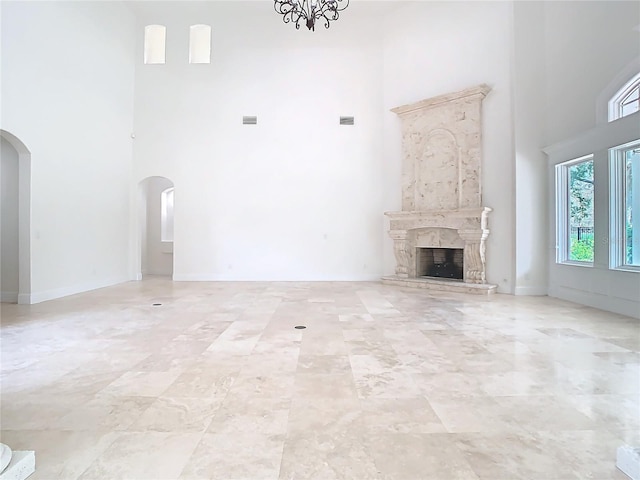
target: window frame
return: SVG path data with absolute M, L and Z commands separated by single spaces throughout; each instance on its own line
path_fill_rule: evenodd
M 625 213 L 626 191 L 626 163 L 625 152 L 633 148 L 640 148 L 640 139 L 638 139 L 627 143 L 613 147 L 609 149 L 609 165 L 610 189 L 609 193 L 610 213 L 610 217 L 609 225 L 610 229 L 609 238 L 609 269 L 616 270 L 634 272 L 640 272 L 640 265 L 630 265 L 625 263 L 626 259 L 626 228 Z
M 638 111 L 624 115 L 622 112 L 622 105 L 625 99 L 636 89 L 640 88 L 640 72 L 638 72 L 615 93 L 608 102 L 608 122 L 610 122 L 638 113 Z
M 570 220 L 570 205 L 569 168 L 576 165 L 590 161 L 594 162 L 594 154 L 588 154 L 555 165 L 555 184 L 556 206 L 556 263 L 560 264 L 587 267 L 593 267 L 595 260 L 595 247 L 594 250 L 594 261 L 588 261 L 574 260 L 570 259 L 570 235 L 571 231 Z M 594 173 L 594 197 L 595 195 L 595 171 Z

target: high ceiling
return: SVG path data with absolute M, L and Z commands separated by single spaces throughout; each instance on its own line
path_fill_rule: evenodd
M 273 7 L 273 0 L 206 0 L 202 1 L 182 0 L 143 0 L 125 1 L 126 5 L 140 18 L 147 18 L 151 16 L 171 16 L 177 13 L 181 15 L 200 15 L 205 16 L 218 14 L 223 12 L 247 15 L 277 15 Z M 341 14 L 341 18 L 379 18 L 405 6 L 410 2 L 398 0 L 351 0 L 348 8 Z

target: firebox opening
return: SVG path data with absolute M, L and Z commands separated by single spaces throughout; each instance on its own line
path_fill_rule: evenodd
M 463 281 L 463 249 L 449 248 L 417 248 L 417 254 L 416 277 L 433 277 L 459 280 Z

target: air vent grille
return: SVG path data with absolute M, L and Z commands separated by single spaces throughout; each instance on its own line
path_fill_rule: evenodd
M 246 125 L 256 125 L 257 123 L 257 116 L 243 116 L 243 124 Z
M 340 119 L 340 125 L 354 125 L 354 117 L 352 116 L 341 116 Z

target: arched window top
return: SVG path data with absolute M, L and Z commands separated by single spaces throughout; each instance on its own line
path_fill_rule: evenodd
M 144 64 L 165 64 L 166 40 L 166 27 L 163 25 L 145 25 L 144 42 Z
M 640 110 L 640 73 L 637 73 L 634 77 L 621 88 L 616 93 L 609 101 L 609 108 L 608 121 L 610 122 L 634 113 Z

